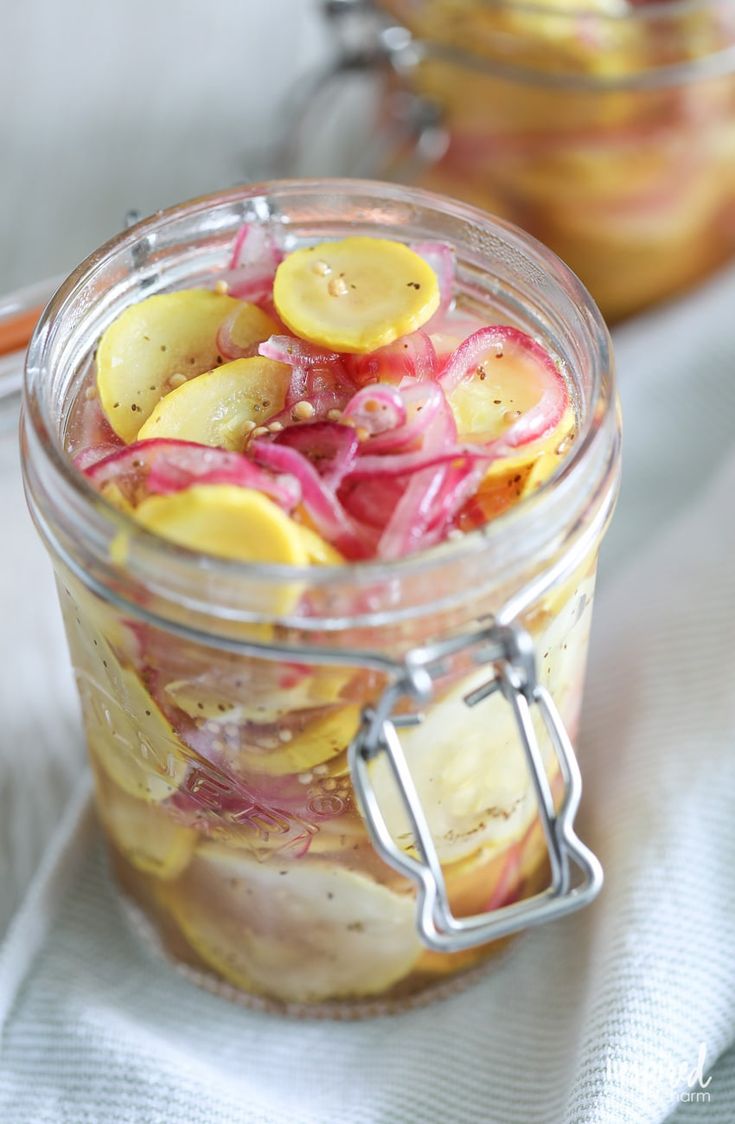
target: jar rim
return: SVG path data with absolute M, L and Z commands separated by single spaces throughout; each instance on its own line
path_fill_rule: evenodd
M 69 507 L 90 520 L 85 530 L 100 548 L 122 529 L 127 533 L 130 554 L 134 548 L 150 561 L 152 554 L 196 576 L 205 570 L 210 577 L 277 583 L 303 581 L 315 589 L 348 578 L 355 587 L 426 574 L 485 553 L 505 535 L 521 537 L 540 506 L 579 474 L 594 448 L 605 457 L 601 446 L 609 442 L 616 408 L 610 338 L 602 316 L 582 283 L 549 249 L 511 224 L 467 204 L 430 192 L 383 182 L 351 179 L 299 179 L 257 183 L 208 194 L 154 213 L 111 239 L 88 256 L 61 284 L 40 318 L 29 345 L 25 370 L 22 433 L 24 475 L 33 514 L 46 536 L 49 528 L 36 500 L 32 466 L 33 458 L 41 458 L 56 482 L 63 485 Z M 300 568 L 283 565 L 239 562 L 185 549 L 148 531 L 107 502 L 75 466 L 64 449 L 63 434 L 52 416 L 50 399 L 42 393 L 48 379 L 54 328 L 75 303 L 84 302 L 84 285 L 107 263 L 179 219 L 208 215 L 216 207 L 319 194 L 370 197 L 375 203 L 408 200 L 502 235 L 542 267 L 568 293 L 578 309 L 586 340 L 588 358 L 595 364 L 593 398 L 577 440 L 553 477 L 531 496 L 479 528 L 455 539 L 393 561 L 373 560 Z
M 393 44 L 389 35 L 384 43 L 388 56 L 402 73 L 424 58 L 435 58 L 511 81 L 590 93 L 665 88 L 711 78 L 723 77 L 735 73 L 735 5 L 733 5 L 733 26 L 723 44 L 701 55 L 683 58 L 627 73 L 607 74 L 569 70 L 554 72 L 515 62 L 488 58 L 465 46 L 457 46 L 429 36 L 412 38 L 410 43 L 403 41 Z M 533 0 L 476 0 L 482 7 L 516 15 L 556 20 L 560 26 L 571 26 L 582 19 L 588 25 L 611 30 L 684 18 L 689 14 L 722 8 L 732 0 L 644 0 L 634 6 L 625 2 L 617 10 L 591 11 L 582 6 L 571 8 L 552 6 Z M 388 11 L 391 19 L 401 18 Z

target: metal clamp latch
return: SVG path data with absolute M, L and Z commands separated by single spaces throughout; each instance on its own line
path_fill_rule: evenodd
M 411 651 L 404 661 L 402 674 L 389 684 L 376 705 L 364 712 L 361 727 L 349 750 L 350 765 L 354 787 L 376 850 L 392 867 L 417 884 L 417 929 L 426 946 L 439 951 L 460 951 L 564 915 L 588 904 L 600 890 L 604 876 L 599 861 L 575 835 L 573 825 L 581 794 L 581 779 L 574 752 L 558 711 L 547 689 L 538 683 L 533 641 L 522 627 L 493 625 L 482 631 Z M 447 672 L 449 659 L 459 654 L 467 654 L 475 665 L 487 664 L 490 672 L 487 683 L 464 698 L 466 706 L 480 705 L 490 694 L 500 691 L 513 712 L 535 793 L 550 860 L 551 885 L 544 891 L 524 900 L 470 917 L 456 918 L 451 911 L 437 850 L 397 732 L 405 722 L 396 712 L 398 702 L 407 699 L 424 705 L 433 697 L 435 679 Z M 385 754 L 412 830 L 417 858 L 400 848 L 388 829 L 370 775 L 369 764 Z M 536 705 L 550 740 L 565 790 L 557 811 L 532 718 L 532 707 Z

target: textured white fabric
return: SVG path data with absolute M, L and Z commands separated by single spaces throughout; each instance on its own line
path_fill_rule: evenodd
M 0 1012 L 6 1012 L 0 1067 L 0 1118 L 7 1124 L 171 1124 L 645 1124 L 735 1121 L 735 692 L 735 321 L 735 272 L 684 302 L 623 328 L 616 334 L 626 425 L 624 486 L 619 511 L 609 536 L 597 605 L 580 753 L 585 780 L 583 831 L 607 868 L 605 892 L 591 910 L 523 937 L 491 973 L 459 996 L 400 1016 L 351 1024 L 288 1021 L 243 1010 L 196 989 L 144 953 L 124 924 L 97 846 L 85 846 L 84 792 L 57 832 L 0 953 Z M 56 810 L 79 756 L 50 580 L 21 512 L 12 454 L 3 446 L 0 500 L 10 516 L 12 563 L 0 584 L 3 655 L 2 735 L 7 741 L 3 801 L 14 821 L 0 824 L 3 848 L 15 849 L 2 874 L 17 878 L 33 864 L 36 820 Z M 49 932 L 21 987 L 18 982 L 49 917 Z M 55 914 L 53 901 L 62 872 L 72 886 Z M 80 869 L 72 856 L 81 849 L 87 854 Z

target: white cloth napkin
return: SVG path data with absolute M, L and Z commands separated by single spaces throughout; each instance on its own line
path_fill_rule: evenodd
M 122 920 L 86 806 L 86 780 L 78 784 L 0 949 L 0 1018 L 4 1018 L 0 1073 L 0 1118 L 7 1124 L 440 1124 L 685 1124 L 700 1120 L 729 1124 L 735 1119 L 735 392 L 735 271 L 685 301 L 622 328 L 616 335 L 626 427 L 624 486 L 619 511 L 608 538 L 597 606 L 580 754 L 585 781 L 583 832 L 606 865 L 604 894 L 587 912 L 523 936 L 490 973 L 459 996 L 401 1015 L 349 1024 L 286 1020 L 241 1009 L 195 988 L 144 953 Z M 80 743 L 48 571 L 22 513 L 12 448 L 5 442 L 0 487 L 7 532 L 0 596 L 4 674 L 0 678 L 2 908 L 14 905 L 78 771 Z

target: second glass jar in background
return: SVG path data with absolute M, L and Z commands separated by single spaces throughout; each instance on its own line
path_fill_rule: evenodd
M 505 0 L 344 0 L 325 5 L 350 45 L 337 70 L 375 68 L 383 77 L 375 111 L 379 128 L 366 123 L 359 172 L 406 181 L 465 200 L 512 221 L 551 247 L 585 281 L 609 322 L 628 316 L 699 281 L 735 253 L 735 8 L 730 0 L 680 0 L 627 4 L 581 1 L 575 5 Z M 289 152 L 292 165 L 314 140 L 309 128 Z M 345 29 L 351 14 L 361 23 L 351 36 Z M 333 96 L 326 113 L 336 116 L 341 99 Z

